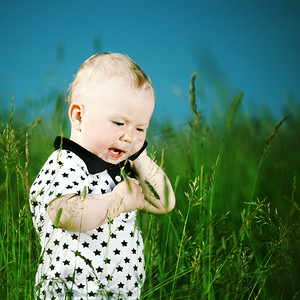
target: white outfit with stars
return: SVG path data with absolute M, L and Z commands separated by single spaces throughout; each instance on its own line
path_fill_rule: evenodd
M 42 248 L 42 252 L 36 276 L 37 284 L 37 299 L 139 299 L 145 275 L 144 270 L 143 242 L 140 230 L 136 223 L 136 211 L 121 214 L 110 222 L 103 225 L 96 229 L 83 232 L 73 232 L 55 228 L 47 212 L 47 207 L 50 202 L 61 195 L 73 193 L 80 194 L 86 189 L 87 194 L 102 194 L 110 192 L 121 179 L 120 172 L 120 166 L 107 163 L 72 141 L 64 138 L 61 145 L 61 138 L 57 137 L 55 143 L 56 149 L 47 160 L 33 184 L 30 191 L 30 203 L 34 224 L 39 235 Z

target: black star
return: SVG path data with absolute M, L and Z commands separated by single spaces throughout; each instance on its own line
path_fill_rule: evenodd
M 49 169 L 48 168 L 45 172 L 45 174 L 48 174 L 49 173 Z
M 87 277 L 88 282 L 89 281 L 93 281 L 94 277 L 90 275 Z
M 83 269 L 79 267 L 77 268 L 76 269 L 77 274 L 81 274 L 83 270 Z
M 59 261 L 60 260 L 60 256 L 57 256 L 56 259 L 56 261 Z
M 133 292 L 132 294 L 132 291 L 128 291 L 127 293 L 127 297 L 128 295 L 129 297 L 132 296 Z
M 76 181 L 73 181 L 73 184 L 77 186 L 78 185 L 80 184 Z
M 52 270 L 56 269 L 55 268 L 55 267 L 52 263 L 50 266 L 51 271 Z
M 74 168 L 70 168 L 71 173 L 72 172 L 75 172 L 75 169 Z
M 101 244 L 102 247 L 107 247 L 107 244 L 104 240 Z
M 98 227 L 97 230 L 97 232 L 100 232 L 98 233 L 103 232 L 103 228 L 102 227 Z
M 50 249 L 47 249 L 46 252 L 48 255 L 52 254 L 54 252 Z
M 74 235 L 71 235 L 72 239 L 74 240 L 78 239 L 78 236 L 76 234 L 72 234 Z
M 131 260 L 127 257 L 124 259 L 125 263 L 129 263 L 130 261 Z
M 72 282 L 73 281 L 73 277 L 69 275 L 66 277 L 66 280 Z
M 51 180 L 47 180 L 46 182 L 46 186 L 47 185 L 51 183 Z
M 68 249 L 69 245 L 65 243 L 64 242 L 63 249 Z
M 97 248 L 94 252 L 95 256 L 100 256 L 101 253 Z
M 118 236 L 117 235 L 113 233 L 111 233 L 111 238 L 114 239 Z
M 129 218 L 129 214 L 127 212 L 125 215 L 125 219 L 128 219 Z
M 136 254 L 136 249 L 133 248 L 132 251 L 133 254 Z
M 65 173 L 64 173 L 61 175 L 65 178 L 68 178 L 69 174 Z
M 134 232 L 131 231 L 130 234 L 131 237 L 134 237 Z
M 57 288 L 56 290 L 56 294 L 57 292 L 58 294 L 62 292 L 62 289 L 61 288 Z
M 132 277 L 129 273 L 126 277 L 127 280 L 131 280 Z
M 53 162 L 52 158 L 49 162 L 49 164 L 52 164 Z
M 85 179 L 85 177 L 81 176 L 80 178 L 83 182 Z
M 56 278 L 59 278 L 60 277 L 60 273 L 58 272 L 56 272 L 55 275 Z
M 107 281 L 111 281 L 113 277 L 112 275 L 107 275 L 106 277 Z
M 98 273 L 102 273 L 103 272 L 103 268 L 101 268 L 100 266 L 96 268 L 96 270 Z
M 121 244 L 122 244 L 123 247 L 126 247 L 127 245 L 127 243 L 124 239 Z
M 59 165 L 63 165 L 63 162 L 59 161 L 58 162 Z
M 138 282 L 135 282 L 134 285 L 137 289 L 139 286 Z
M 90 244 L 86 242 L 85 242 L 83 244 L 82 242 L 82 246 L 85 248 L 88 248 Z
M 95 293 L 91 291 L 92 292 L 90 292 L 87 294 L 91 297 L 95 296 Z
M 88 188 L 88 192 L 89 194 L 93 192 L 93 188 L 92 190 L 89 186 Z
M 111 291 L 110 290 L 107 294 L 109 298 L 113 297 L 114 295 L 115 294 Z
M 74 187 L 70 185 L 69 185 L 65 187 L 67 188 L 65 189 L 72 189 Z
M 135 270 L 133 271 L 137 271 L 138 268 L 137 265 L 134 265 L 133 269 Z
M 142 261 L 142 257 L 139 257 L 138 260 L 141 264 Z
M 105 258 L 104 261 L 105 264 L 110 264 L 111 259 Z
M 113 252 L 116 254 L 114 255 L 120 255 L 120 250 L 116 248 Z
M 124 285 L 121 281 L 118 285 L 118 289 L 119 287 L 120 289 L 124 287 Z
M 98 182 L 94 180 L 93 180 L 91 184 L 94 186 L 98 185 Z
M 101 188 L 101 193 L 104 194 L 106 193 L 106 190 Z
M 140 241 L 138 240 L 136 242 L 138 247 L 140 245 Z
M 66 260 L 63 261 L 64 266 L 65 265 L 69 265 L 70 263 L 70 261 L 66 259 Z
M 48 195 L 51 196 L 54 194 L 54 191 L 50 191 Z
M 57 245 L 55 246 L 59 245 L 59 241 L 57 239 L 54 241 L 54 245 Z
M 108 186 L 109 184 L 109 183 L 106 179 L 105 182 Z
M 52 170 L 51 173 L 51 175 L 55 175 L 56 171 L 55 173 L 55 170 Z
M 93 233 L 91 236 L 92 240 L 96 240 L 98 237 L 99 236 Z
M 59 186 L 59 182 L 56 182 L 53 184 L 54 186 L 55 187 Z
M 124 228 L 126 228 L 122 225 L 121 224 L 118 228 L 119 231 L 124 231 Z
M 85 285 L 84 286 L 81 282 L 78 286 L 79 289 L 84 289 Z
M 122 272 L 123 269 L 124 268 L 119 265 L 116 269 L 118 272 Z

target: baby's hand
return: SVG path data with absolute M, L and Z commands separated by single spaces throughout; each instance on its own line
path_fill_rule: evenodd
M 144 208 L 144 201 L 145 201 L 141 186 L 139 184 L 138 180 L 134 179 L 128 179 L 127 181 L 123 181 L 116 185 L 113 191 L 114 192 L 118 194 L 121 198 L 122 199 L 121 206 L 122 212 L 128 212 L 133 211 L 137 209 L 139 209 L 139 210 Z

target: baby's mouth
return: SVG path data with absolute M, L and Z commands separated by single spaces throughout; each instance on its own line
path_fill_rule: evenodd
M 122 153 L 126 153 L 124 151 L 116 148 L 109 148 L 108 151 L 109 155 L 113 158 L 119 158 L 124 154 Z

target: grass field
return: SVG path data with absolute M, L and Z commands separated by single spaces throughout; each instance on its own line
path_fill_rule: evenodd
M 191 122 L 179 128 L 169 124 L 153 124 L 148 133 L 149 153 L 164 169 L 170 178 L 176 194 L 176 208 L 168 215 L 156 215 L 140 214 L 139 219 L 145 243 L 146 271 L 147 277 L 143 291 L 143 299 L 300 299 L 300 213 L 299 186 L 300 166 L 299 161 L 300 111 L 297 107 L 290 113 L 284 113 L 281 119 L 276 120 L 263 111 L 252 117 L 241 110 L 242 93 L 232 100 L 232 107 L 226 109 L 230 112 L 217 117 L 210 125 L 206 123 L 197 108 L 193 77 L 190 90 L 191 110 Z M 34 278 L 39 254 L 39 244 L 32 224 L 28 200 L 29 187 L 46 159 L 52 151 L 52 143 L 55 136 L 62 133 L 68 137 L 68 123 L 62 94 L 53 93 L 45 106 L 49 108 L 48 113 L 35 120 L 30 118 L 30 107 L 1 113 L 0 153 L 1 157 L 0 182 L 0 299 L 33 299 Z

